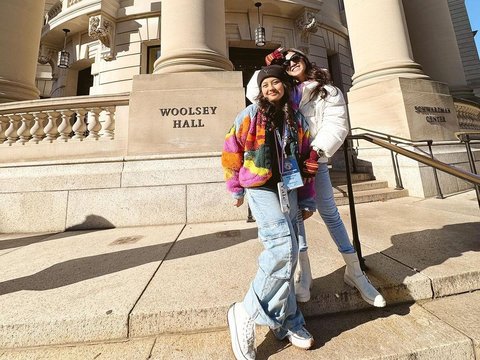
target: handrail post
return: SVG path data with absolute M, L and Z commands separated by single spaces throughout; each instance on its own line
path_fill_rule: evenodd
M 349 206 L 350 212 L 353 242 L 354 247 L 357 253 L 361 269 L 366 270 L 365 260 L 362 255 L 361 246 L 359 238 L 355 207 L 353 189 L 350 170 L 349 157 L 349 141 L 348 136 L 343 145 L 345 161 L 347 182 L 347 188 L 349 200 Z
M 394 173 L 396 184 L 395 190 L 404 190 L 403 185 L 400 179 L 399 172 L 399 168 L 397 160 L 395 158 L 394 152 L 391 150 L 390 150 L 392 162 Z M 389 143 L 392 143 L 390 135 L 389 134 L 388 139 Z
M 467 152 L 467 154 L 470 166 L 472 173 L 477 174 L 477 172 L 475 164 L 475 159 L 474 159 L 470 144 L 470 138 L 468 134 L 465 134 L 464 140 Z M 480 186 L 476 184 L 474 184 L 474 186 L 476 191 L 477 201 L 480 208 Z
M 435 182 L 437 191 L 437 195 L 436 198 L 439 199 L 444 199 L 444 197 L 442 193 L 438 177 L 437 170 L 435 167 L 430 167 L 432 168 Z M 428 140 L 427 143 L 428 146 L 431 159 L 434 159 L 432 148 L 432 140 Z

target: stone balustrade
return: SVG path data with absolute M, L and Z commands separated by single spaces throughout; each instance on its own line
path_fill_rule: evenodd
M 83 0 L 68 0 L 68 6 L 71 6 L 78 3 L 82 1 Z
M 60 14 L 63 8 L 63 0 L 60 0 L 52 6 L 45 16 L 45 24 L 46 24 L 51 20 L 57 16 L 59 14 Z
M 93 97 L 80 97 L 58 98 L 62 101 L 41 100 L 30 102 L 20 102 L 0 105 L 0 146 L 11 146 L 15 144 L 35 143 L 46 142 L 51 143 L 57 141 L 61 142 L 91 140 L 113 140 L 115 133 L 115 115 L 116 105 L 123 103 L 128 103 L 128 98 L 118 97 L 111 99 L 107 96 L 102 96 L 101 99 Z
M 115 13 L 116 9 L 118 9 L 119 3 L 117 0 L 58 0 L 58 2 L 53 5 L 45 16 L 44 21 L 44 25 L 42 31 L 42 37 L 49 33 L 53 29 L 57 27 L 61 29 L 63 24 L 67 23 L 67 28 L 71 28 L 72 17 L 73 15 L 77 19 L 83 15 L 88 15 L 106 11 L 109 14 Z
M 480 106 L 479 104 L 462 99 L 455 99 L 454 103 L 457 115 L 459 125 L 461 129 L 470 130 L 480 130 Z
M 92 141 L 97 142 L 113 141 L 116 137 L 116 129 L 118 109 L 123 108 L 123 117 L 128 120 L 128 112 L 129 94 L 120 95 L 86 96 L 56 98 L 0 104 L 0 154 L 6 154 L 5 150 L 9 148 L 28 147 L 27 152 L 34 153 L 34 146 L 41 146 L 43 152 L 45 145 L 63 143 L 84 143 L 83 147 L 91 147 Z M 23 161 L 22 151 L 16 150 L 15 155 L 16 161 Z M 81 156 L 81 147 L 76 146 L 80 151 Z M 27 159 L 33 157 L 27 155 Z

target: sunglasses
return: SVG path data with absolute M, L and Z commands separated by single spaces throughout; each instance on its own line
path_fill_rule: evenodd
M 291 59 L 286 59 L 284 60 L 282 65 L 286 67 L 290 66 L 292 62 L 295 63 L 299 63 L 302 59 L 303 58 L 302 56 L 298 54 L 294 54 L 294 55 L 289 58 Z

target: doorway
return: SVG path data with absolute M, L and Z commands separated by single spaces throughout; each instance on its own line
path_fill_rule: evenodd
M 262 66 L 265 66 L 265 56 L 271 53 L 273 49 L 245 48 L 234 47 L 230 47 L 229 50 L 230 61 L 234 64 L 234 70 L 238 71 L 242 71 L 242 77 L 243 85 L 245 89 L 249 81 L 256 70 L 260 70 Z M 247 98 L 247 104 L 250 104 L 250 102 Z
M 91 66 L 82 70 L 78 71 L 77 88 L 76 95 L 78 96 L 85 95 L 89 95 L 90 89 L 93 85 L 93 76 L 91 73 Z

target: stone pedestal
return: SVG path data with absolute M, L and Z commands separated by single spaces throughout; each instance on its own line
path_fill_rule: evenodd
M 245 106 L 245 97 L 242 82 L 241 72 L 209 72 L 176 73 L 166 74 L 140 75 L 134 77 L 130 101 L 130 107 L 128 137 L 128 155 L 165 154 L 216 152 L 221 152 L 225 135 L 233 123 L 236 116 Z
M 459 130 L 454 104 L 446 84 L 420 79 L 395 78 L 390 80 L 383 81 L 351 91 L 348 96 L 349 102 L 349 111 L 352 122 L 352 127 L 361 127 L 413 140 L 425 140 L 430 139 L 435 141 L 450 140 L 455 140 L 454 132 Z M 419 163 L 399 155 L 401 177 L 405 188 L 409 190 L 410 195 L 422 197 L 433 196 L 436 190 L 433 180 L 432 170 Z M 395 180 L 390 152 L 369 143 L 362 142 L 358 157 L 363 160 L 372 162 L 375 176 L 379 179 L 387 179 L 390 186 L 395 186 Z M 434 147 L 434 156 L 453 165 L 463 162 L 459 148 L 447 147 Z M 441 186 L 451 192 L 462 190 L 457 180 L 451 176 L 443 176 Z M 451 156 L 456 151 L 460 157 Z M 428 147 L 424 146 L 421 150 L 428 151 Z

